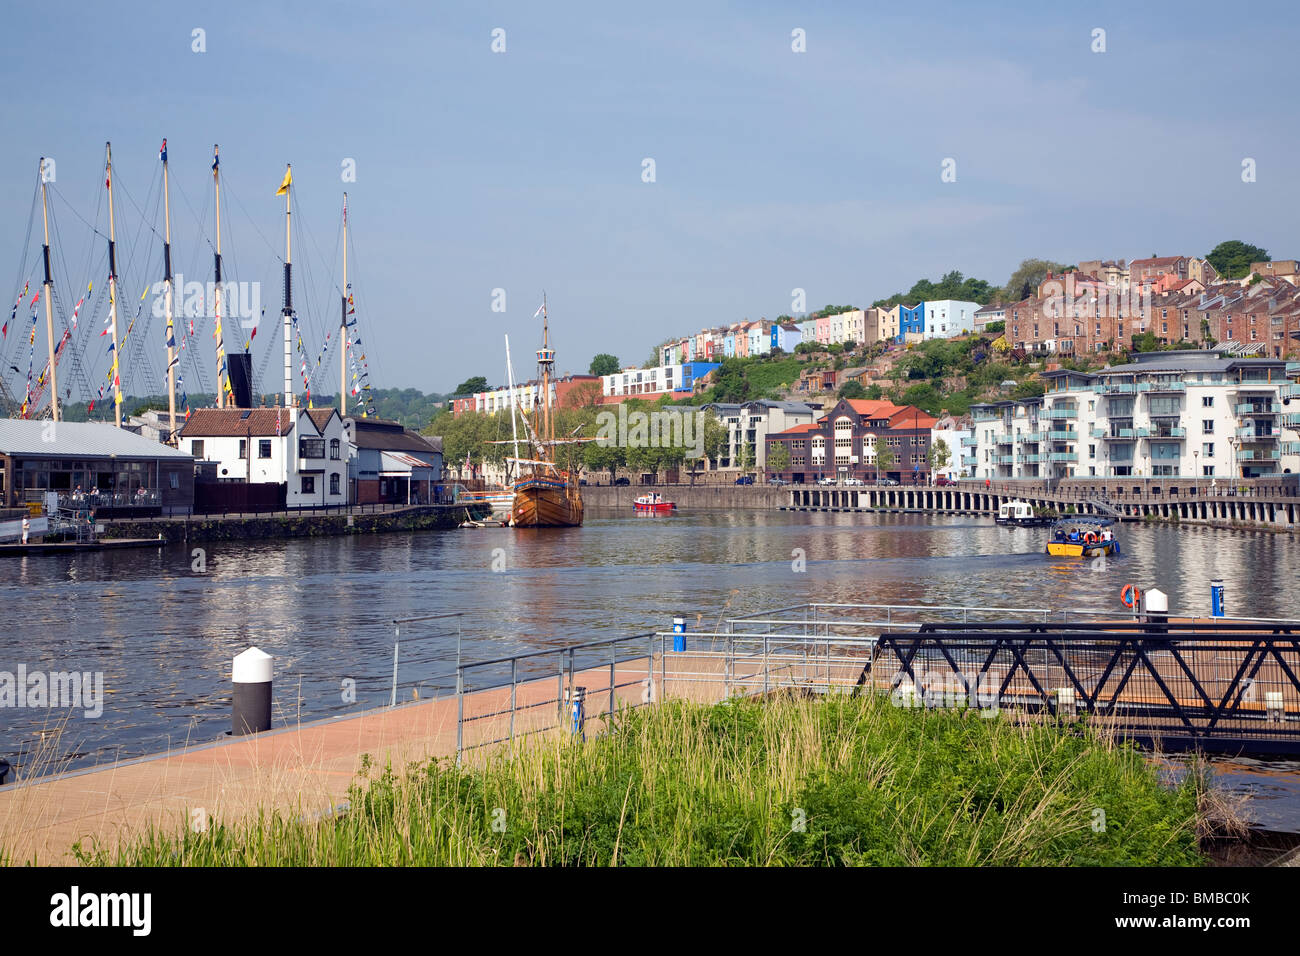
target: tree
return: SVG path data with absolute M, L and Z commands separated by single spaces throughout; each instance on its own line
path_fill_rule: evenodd
M 1011 276 L 1002 291 L 1006 301 L 1020 301 L 1031 296 L 1033 292 L 1044 280 L 1048 272 L 1061 273 L 1067 268 L 1064 264 L 1050 260 L 1032 258 L 1023 260 Z
M 1269 255 L 1263 248 L 1245 243 L 1239 240 L 1230 240 L 1219 243 L 1205 258 L 1224 279 L 1243 279 L 1250 271 L 1250 267 L 1253 262 L 1271 261 Z
M 589 374 L 603 376 L 615 374 L 620 370 L 620 364 L 617 357 L 608 353 L 599 353 L 592 358 L 589 368 Z
M 932 472 L 940 472 L 946 470 L 952 461 L 952 452 L 945 439 L 940 437 L 936 439 L 929 452 L 928 457 Z
M 895 463 L 896 457 L 892 449 L 877 440 L 876 453 L 876 470 L 878 480 L 881 470 L 887 471 Z
M 754 446 L 746 440 L 742 439 L 737 451 L 736 462 L 742 473 L 747 472 L 753 468 L 754 464 Z
M 839 398 L 848 400 L 859 399 L 863 399 L 867 397 L 866 390 L 858 380 L 851 380 L 841 387 L 838 393 Z
M 784 441 L 769 443 L 767 450 L 767 471 L 778 474 L 788 470 L 791 462 L 791 454 L 788 446 Z
M 452 394 L 457 395 L 466 395 L 486 391 L 489 386 L 485 377 L 480 375 L 472 377 L 463 382 L 456 388 Z
M 561 408 L 594 408 L 600 404 L 600 399 L 603 394 L 603 387 L 601 383 L 596 381 L 579 382 L 566 392 L 561 403 Z

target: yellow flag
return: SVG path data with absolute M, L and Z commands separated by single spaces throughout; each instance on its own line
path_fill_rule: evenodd
M 291 171 L 291 166 L 287 166 L 285 175 L 282 183 L 276 193 L 277 196 L 286 194 L 287 193 L 292 182 Z

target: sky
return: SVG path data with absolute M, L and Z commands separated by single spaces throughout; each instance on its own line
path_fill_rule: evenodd
M 259 393 L 283 388 L 279 327 L 285 205 L 273 193 L 293 163 L 295 303 L 316 393 L 338 389 L 337 352 L 313 369 L 339 313 L 341 193 L 349 193 L 349 274 L 358 302 L 358 326 L 373 385 L 446 393 L 473 374 L 505 382 L 504 334 L 509 334 L 517 378 L 530 377 L 542 329 L 533 315 L 546 292 L 558 372 L 584 372 L 599 351 L 640 366 L 658 342 L 714 325 L 791 313 L 796 289 L 812 311 L 828 303 L 863 305 L 953 269 L 1002 285 L 1023 258 L 1082 259 L 1204 254 L 1225 238 L 1254 242 L 1278 258 L 1300 258 L 1294 230 L 1300 133 L 1290 119 L 1298 27 L 1284 4 L 1256 3 L 1239 19 L 1219 3 L 1090 4 L 1059 11 L 1040 4 L 524 3 L 51 3 L 9 9 L 10 42 L 0 64 L 5 145 L 0 154 L 0 281 L 12 283 L 7 304 L 40 279 L 39 157 L 56 159 L 50 202 L 61 323 L 92 279 L 96 285 L 73 339 L 82 368 L 59 373 L 75 399 L 86 399 L 110 366 L 99 331 L 107 314 L 104 142 L 112 141 L 123 327 L 139 307 L 139 292 L 162 277 L 159 141 L 168 138 L 174 269 L 205 282 L 212 272 L 212 144 L 221 144 L 223 257 L 228 280 L 260 284 L 263 317 L 253 344 Z M 162 390 L 163 330 L 144 310 L 123 363 L 128 393 Z M 30 362 L 28 296 L 0 346 L 10 390 L 22 395 Z M 200 324 L 183 367 L 193 392 L 213 376 L 211 329 Z M 34 357 L 38 373 L 45 349 L 42 311 Z M 1244 161 L 1253 160 L 1254 182 L 1243 182 Z

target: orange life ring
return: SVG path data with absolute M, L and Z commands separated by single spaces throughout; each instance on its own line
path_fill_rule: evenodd
M 1139 590 L 1134 584 L 1130 583 L 1124 586 L 1121 591 L 1121 600 L 1125 607 L 1134 608 L 1140 600 L 1141 595 Z

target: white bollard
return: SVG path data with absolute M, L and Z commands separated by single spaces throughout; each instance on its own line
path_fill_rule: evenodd
M 271 730 L 272 672 L 272 657 L 254 646 L 236 656 L 232 663 L 233 698 L 232 717 L 232 735 L 238 736 Z
M 1152 588 L 1145 593 L 1144 604 L 1148 624 L 1165 625 L 1168 619 L 1168 598 L 1166 594 L 1157 588 Z M 1158 629 L 1163 631 L 1164 627 Z

